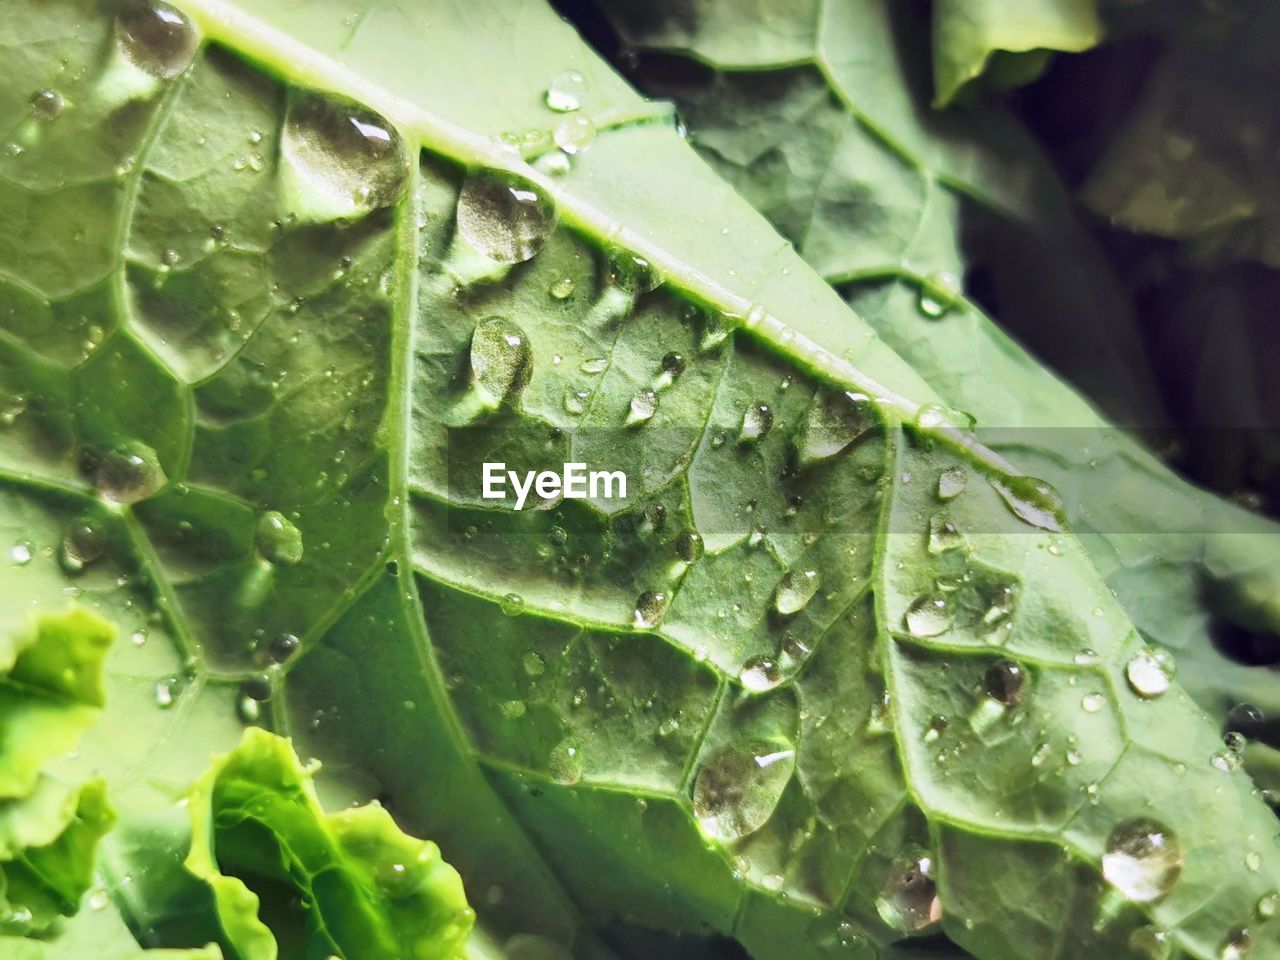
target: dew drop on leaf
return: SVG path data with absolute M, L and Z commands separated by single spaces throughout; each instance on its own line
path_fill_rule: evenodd
M 492 316 L 477 323 L 470 343 L 470 365 L 473 384 L 484 405 L 490 409 L 497 409 L 502 403 L 519 394 L 528 383 L 532 372 L 532 351 L 525 331 L 513 321 L 503 316 Z
M 523 597 L 519 594 L 512 592 L 504 595 L 499 603 L 500 609 L 503 614 L 510 617 L 515 617 L 521 615 L 525 609 L 525 602 Z
M 544 97 L 546 105 L 551 109 L 558 112 L 572 112 L 581 108 L 583 96 L 586 90 L 587 83 L 583 74 L 575 70 L 566 70 L 556 75 L 549 84 Z
M 645 258 L 620 249 L 610 257 L 609 282 L 619 289 L 636 296 L 651 292 L 659 287 L 664 280 L 658 269 Z
M 937 514 L 930 517 L 927 546 L 929 553 L 936 555 L 964 546 L 964 538 L 951 520 L 945 514 Z
M 1110 832 L 1102 860 L 1102 870 L 1105 880 L 1128 900 L 1139 903 L 1149 903 L 1159 900 L 1171 891 L 1182 870 L 1183 856 L 1181 845 L 1175 835 L 1161 824 L 1146 818 L 1137 818 L 1120 823 Z
M 548 758 L 548 769 L 553 779 L 560 784 L 569 786 L 579 783 L 582 779 L 584 768 L 579 748 L 574 741 L 566 739 L 557 744 L 552 750 Z
M 562 118 L 553 130 L 553 140 L 556 146 L 566 154 L 575 155 L 582 153 L 588 149 L 594 141 L 596 134 L 596 126 L 589 117 L 576 113 Z
M 940 922 L 942 915 L 941 902 L 938 896 L 936 882 L 933 876 L 934 865 L 931 855 L 915 855 L 896 868 L 890 875 L 876 901 L 877 911 L 886 924 L 905 933 L 915 933 Z
M 1140 651 L 1131 658 L 1126 666 L 1126 678 L 1131 689 L 1139 696 L 1146 699 L 1158 698 L 1168 690 L 1175 675 L 1176 669 L 1172 657 L 1165 651 L 1148 648 Z
M 167 478 L 154 450 L 141 442 L 131 441 L 114 448 L 103 456 L 98 463 L 94 475 L 95 486 L 106 499 L 122 504 L 131 504 L 150 497 L 163 487 Z
M 656 393 L 650 390 L 639 393 L 632 397 L 626 418 L 624 422 L 626 426 L 637 426 L 647 422 L 652 419 L 656 412 L 658 403 Z
M 580 364 L 579 369 L 584 373 L 595 375 L 603 372 L 608 366 L 608 359 L 604 357 L 591 357 L 583 360 Z
M 71 522 L 65 530 L 59 549 L 59 562 L 65 572 L 72 574 L 80 572 L 84 567 L 100 558 L 105 551 L 107 543 L 106 532 L 100 523 L 92 518 L 82 517 Z
M 284 632 L 271 641 L 267 651 L 267 658 L 270 662 L 278 665 L 286 663 L 296 655 L 301 647 L 301 640 L 296 635 Z
M 281 138 L 281 155 L 295 173 L 337 213 L 352 213 L 387 206 L 395 202 L 407 184 L 408 165 L 400 137 L 386 120 L 351 103 L 311 93 L 293 96 L 289 104 Z
M 765 825 L 774 812 L 795 770 L 795 750 L 787 741 L 750 740 L 725 744 L 712 751 L 700 765 L 694 782 L 693 801 L 694 811 L 704 831 L 710 836 L 722 841 L 734 841 L 753 833 Z
M 955 275 L 946 271 L 936 271 L 928 276 L 921 285 L 917 301 L 920 312 L 925 316 L 932 319 L 941 318 L 954 306 L 958 299 L 960 291 L 960 283 Z
M 913 636 L 924 638 L 938 636 L 950 629 L 954 622 L 954 616 L 946 598 L 938 595 L 925 595 L 914 601 L 908 608 L 904 616 L 904 623 L 909 633 Z
M 255 532 L 255 543 L 258 551 L 263 558 L 271 563 L 284 566 L 296 565 L 303 557 L 303 537 L 301 532 L 282 512 L 270 510 L 260 515 Z
M 17 566 L 25 566 L 31 561 L 33 554 L 33 544 L 27 540 L 23 540 L 13 545 L 10 550 L 10 559 L 13 564 Z
M 541 655 L 534 651 L 529 651 L 522 657 L 522 665 L 526 674 L 531 677 L 536 677 L 541 675 L 545 672 L 546 666 L 545 660 Z
M 1228 934 L 1223 944 L 1221 954 L 1221 960 L 1239 960 L 1249 954 L 1254 944 L 1254 936 L 1248 927 L 1237 927 Z
M 676 553 L 684 563 L 693 563 L 702 556 L 704 549 L 704 542 L 701 534 L 696 531 L 686 531 L 676 540 Z
M 1025 693 L 1027 680 L 1025 670 L 1018 664 L 1009 660 L 999 660 L 986 671 L 984 678 L 985 691 L 988 697 L 1006 707 L 1011 707 L 1021 702 Z
M 797 613 L 806 607 L 816 594 L 821 582 L 818 571 L 810 570 L 790 570 L 782 576 L 774 595 L 774 608 L 780 615 L 788 616 Z
M 870 399 L 860 394 L 823 390 L 815 395 L 796 438 L 797 462 L 801 469 L 837 456 L 870 429 L 876 423 Z
M 739 681 L 746 690 L 753 693 L 765 692 L 777 686 L 782 680 L 782 672 L 778 663 L 774 658 L 764 655 L 756 655 L 745 660 L 739 673 Z
M 1048 483 L 1037 478 L 1025 476 L 990 477 L 990 482 L 1012 513 L 1025 523 L 1038 528 L 1058 532 L 1065 530 L 1065 519 L 1061 495 Z
M 56 118 L 61 112 L 64 106 L 64 101 L 61 95 L 52 89 L 41 89 L 30 96 L 29 103 L 32 112 L 38 119 L 49 120 Z
M 457 205 L 457 228 L 462 237 L 481 254 L 499 263 L 520 263 L 531 259 L 543 246 L 554 226 L 555 211 L 553 202 L 533 184 L 515 176 L 490 170 L 477 170 L 468 175 L 460 192 Z
M 162 709 L 167 709 L 174 705 L 183 685 L 181 679 L 175 675 L 160 679 L 156 684 L 153 691 L 153 698 L 156 705 Z
M 774 417 L 772 411 L 767 404 L 759 403 L 751 403 L 745 410 L 741 422 L 739 434 L 740 441 L 744 443 L 752 443 L 758 441 L 767 435 L 773 427 Z
M 116 36 L 121 49 L 127 59 L 140 69 L 153 76 L 162 79 L 172 78 L 183 72 L 194 58 L 198 45 L 198 35 L 186 16 L 168 4 L 154 0 L 129 0 L 120 8 L 116 21 Z
M 967 429 L 973 426 L 973 418 L 964 412 L 950 408 L 936 402 L 931 402 L 920 406 L 916 412 L 914 424 L 922 430 L 934 430 L 942 428 Z
M 553 282 L 549 289 L 550 296 L 557 300 L 566 300 L 573 292 L 576 285 L 574 280 L 569 277 L 561 277 Z
M 645 591 L 638 596 L 633 613 L 634 624 L 639 627 L 646 628 L 655 626 L 661 622 L 669 604 L 669 598 L 665 593 L 656 591 Z
M 963 467 L 953 467 L 942 470 L 938 477 L 936 489 L 937 498 L 942 501 L 948 501 L 957 497 L 965 488 L 967 484 L 967 475 Z
M 1172 950 L 1172 944 L 1167 933 L 1155 927 L 1148 925 L 1140 927 L 1133 931 L 1128 940 L 1128 947 L 1134 956 L 1135 960 L 1168 960 Z

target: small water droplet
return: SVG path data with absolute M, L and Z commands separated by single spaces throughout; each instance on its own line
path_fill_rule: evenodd
M 579 748 L 574 741 L 566 739 L 557 744 L 552 750 L 548 759 L 548 768 L 554 780 L 563 785 L 570 786 L 581 782 L 584 770 L 584 766 Z
M 521 615 L 525 610 L 525 599 L 518 593 L 511 592 L 504 595 L 499 602 L 499 606 L 502 613 L 507 616 L 512 617 Z
M 960 290 L 960 282 L 954 274 L 944 271 L 935 271 L 925 278 L 920 288 L 918 298 L 918 308 L 924 316 L 934 319 L 942 317 L 958 302 Z
M 532 375 L 532 352 L 526 333 L 513 321 L 503 316 L 492 316 L 477 323 L 470 343 L 470 368 L 475 389 L 487 408 L 495 409 L 522 392 Z
M 609 282 L 626 293 L 638 296 L 651 292 L 659 287 L 664 280 L 658 269 L 645 258 L 624 250 L 614 251 L 610 259 Z
M 534 651 L 529 651 L 523 656 L 522 661 L 523 668 L 526 674 L 531 677 L 536 677 L 541 675 L 545 672 L 546 666 L 545 661 L 541 655 Z
M 560 150 L 571 156 L 585 152 L 594 141 L 596 134 L 596 126 L 590 118 L 581 114 L 575 113 L 561 119 L 553 131 L 553 141 Z
M 1237 927 L 1230 932 L 1224 941 L 1221 953 L 1221 960 L 1239 960 L 1249 954 L 1254 944 L 1254 937 L 1251 931 L 1246 927 Z
M 909 933 L 921 931 L 939 922 L 942 916 L 942 908 L 933 874 L 934 864 L 931 855 L 921 854 L 911 858 L 892 872 L 876 901 L 877 910 L 884 922 L 895 929 Z
M 946 501 L 953 499 L 963 492 L 967 484 L 967 474 L 963 467 L 953 467 L 942 470 L 939 474 L 936 489 L 936 495 L 939 500 Z
M 591 394 L 589 390 L 577 390 L 570 388 L 565 390 L 563 398 L 563 405 L 566 412 L 575 415 L 582 414 L 586 410 Z
M 1020 665 L 1010 660 L 1000 660 L 993 664 L 986 672 L 984 679 L 985 690 L 988 697 L 1006 707 L 1016 706 L 1023 699 L 1027 683 L 1026 673 Z
M 1121 823 L 1114 828 L 1108 838 L 1102 860 L 1103 877 L 1128 900 L 1139 903 L 1149 903 L 1161 899 L 1171 891 L 1182 870 L 1183 860 L 1181 845 L 1174 834 L 1162 825 L 1150 819 L 1138 818 Z
M 728 339 L 733 329 L 733 324 L 725 315 L 717 311 L 708 311 L 703 314 L 703 326 L 699 342 L 699 352 L 707 353 L 716 350 Z
M 546 105 L 551 109 L 558 112 L 571 112 L 581 109 L 582 100 L 587 88 L 587 82 L 583 74 L 575 70 L 566 70 L 556 75 L 549 84 L 544 97 Z
M 1126 666 L 1126 675 L 1130 688 L 1141 697 L 1148 699 L 1158 698 L 1168 690 L 1175 675 L 1176 669 L 1171 655 L 1164 651 L 1146 647 L 1131 658 Z
M 943 514 L 934 514 L 929 521 L 928 541 L 927 546 L 929 554 L 938 555 L 963 546 L 965 541 L 963 536 L 949 518 Z
M 154 450 L 145 444 L 135 441 L 130 441 L 116 447 L 102 457 L 97 465 L 94 476 L 95 485 L 106 499 L 122 504 L 132 504 L 147 498 L 159 491 L 168 480 Z
M 711 752 L 701 764 L 695 779 L 693 795 L 694 811 L 704 832 L 715 839 L 730 842 L 752 834 L 765 825 L 773 814 L 795 770 L 795 750 L 787 741 L 750 740 L 722 745 Z
M 564 300 L 571 296 L 575 288 L 576 284 L 572 278 L 568 277 L 561 277 L 553 282 L 549 290 L 550 296 L 557 300 Z
M 98 521 L 87 517 L 82 517 L 69 524 L 64 533 L 59 550 L 59 562 L 65 572 L 72 574 L 80 572 L 84 567 L 100 558 L 105 551 L 107 544 L 106 531 Z
M 913 602 L 904 615 L 904 623 L 909 633 L 913 636 L 924 638 L 938 636 L 950 629 L 954 622 L 954 617 L 946 598 L 938 595 L 924 595 Z
M 607 358 L 603 357 L 586 358 L 580 364 L 579 369 L 584 373 L 595 375 L 601 373 L 608 368 L 609 362 Z
M 524 716 L 527 710 L 526 704 L 520 700 L 509 700 L 502 703 L 500 709 L 503 716 L 507 719 L 515 720 Z
M 686 531 L 680 535 L 676 542 L 676 551 L 679 558 L 686 563 L 692 563 L 696 561 L 702 556 L 704 549 L 704 542 L 701 534 L 696 531 Z
M 869 398 L 857 393 L 821 390 L 814 397 L 796 438 L 797 462 L 801 469 L 836 456 L 846 449 L 875 425 L 876 421 Z
M 943 428 L 968 429 L 973 425 L 973 418 L 964 412 L 950 408 L 936 402 L 925 404 L 918 408 L 915 418 L 915 425 L 922 430 L 935 430 Z
M 632 397 L 627 416 L 624 422 L 626 426 L 637 426 L 650 420 L 656 413 L 658 402 L 656 393 L 650 390 L 639 393 Z
M 280 153 L 293 171 L 338 212 L 346 213 L 388 206 L 398 200 L 408 181 L 408 164 L 400 137 L 386 120 L 351 103 L 312 93 L 300 93 L 291 97 L 282 133 Z
M 1066 524 L 1061 495 L 1047 482 L 1033 477 L 1022 476 L 989 477 L 991 484 L 1014 515 L 1029 525 L 1043 529 L 1062 533 Z
M 159 79 L 171 78 L 183 72 L 194 58 L 198 45 L 198 35 L 186 16 L 168 4 L 154 0 L 129 0 L 119 10 L 116 21 L 116 36 L 121 49 L 127 59 L 140 69 Z
M 279 665 L 288 662 L 301 650 L 301 639 L 292 633 L 282 633 L 272 640 L 267 650 L 267 658 L 269 662 Z
M 633 621 L 636 626 L 644 628 L 650 628 L 659 624 L 665 614 L 670 601 L 666 593 L 655 591 L 644 591 L 638 596 L 633 613 Z
M 739 673 L 739 681 L 746 690 L 753 693 L 764 692 L 774 688 L 782 681 L 783 677 L 779 664 L 774 658 L 764 655 L 755 655 L 744 661 Z
M 1084 696 L 1081 701 L 1081 707 L 1086 713 L 1093 714 L 1097 713 L 1105 706 L 1106 700 L 1102 694 L 1096 693 L 1089 693 Z
M 160 679 L 156 684 L 153 693 L 154 702 L 162 709 L 168 709 L 174 704 L 181 691 L 182 685 L 181 679 L 175 675 Z
M 270 563 L 286 566 L 296 565 L 303 557 L 303 537 L 301 531 L 282 512 L 271 510 L 263 513 L 259 518 L 255 533 L 255 544 L 261 556 Z
M 740 441 L 744 443 L 753 443 L 759 441 L 769 433 L 772 428 L 774 421 L 772 410 L 764 403 L 752 403 L 745 409 L 742 419 L 739 434 Z
M 1134 955 L 1135 960 L 1168 960 L 1172 950 L 1172 946 L 1168 933 L 1150 925 L 1141 927 L 1133 931 L 1128 940 L 1128 948 Z
M 29 100 L 29 105 L 33 114 L 38 118 L 44 120 L 52 120 L 60 114 L 64 106 L 64 101 L 61 95 L 52 89 L 43 89 L 33 93 Z
M 553 202 L 531 183 L 515 176 L 488 170 L 472 172 L 463 184 L 457 204 L 457 228 L 462 237 L 481 254 L 499 263 L 517 263 L 529 260 L 540 250 L 554 227 L 555 211 Z
M 775 592 L 774 601 L 775 611 L 784 616 L 790 616 L 804 609 L 817 593 L 821 582 L 819 575 L 815 569 L 787 571 L 782 577 Z
M 33 544 L 28 540 L 22 540 L 12 546 L 10 552 L 10 558 L 12 563 L 17 566 L 25 566 L 31 561 L 33 554 Z

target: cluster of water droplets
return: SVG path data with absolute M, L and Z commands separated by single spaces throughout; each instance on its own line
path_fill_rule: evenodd
M 573 156 L 580 154 L 590 147 L 596 136 L 596 124 L 582 109 L 589 86 L 584 75 L 576 70 L 566 70 L 556 75 L 549 83 L 544 96 L 544 102 L 551 110 L 563 115 L 555 124 L 552 131 L 552 141 L 564 155 Z

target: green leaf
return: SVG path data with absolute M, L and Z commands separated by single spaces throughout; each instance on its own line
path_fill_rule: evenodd
M 312 783 L 313 772 L 302 767 L 288 740 L 251 728 L 238 748 L 218 761 L 192 791 L 193 840 L 185 866 L 212 888 L 223 929 L 238 955 L 249 960 L 276 960 L 283 939 L 287 956 L 295 954 L 450 960 L 461 956 L 474 915 L 467 905 L 458 874 L 442 860 L 435 844 L 402 834 L 387 811 L 376 804 L 324 815 Z M 289 904 L 291 897 L 302 898 L 303 911 Z
M 1274 956 L 1275 928 L 1251 911 L 1280 881 L 1273 817 L 1244 775 L 1215 767 L 1216 731 L 1178 686 L 1145 700 L 1124 679 L 1144 644 L 1073 536 L 1060 532 L 1052 497 L 951 423 L 938 395 L 675 132 L 668 107 L 643 101 L 549 7 L 522 2 L 431 8 L 413 4 L 181 2 L 156 26 L 145 7 L 35 0 L 5 22 L 3 119 L 16 126 L 29 115 L 25 86 L 57 88 L 65 107 L 1 161 L 0 206 L 28 228 L 0 245 L 17 315 L 0 339 L 4 388 L 25 402 L 0 440 L 5 532 L 33 547 L 0 611 L 54 600 L 70 585 L 140 639 L 112 651 L 102 736 L 87 736 L 80 761 L 102 768 L 122 811 L 101 872 L 111 897 L 146 946 L 204 943 L 208 892 L 175 869 L 193 839 L 179 801 L 213 756 L 233 749 L 245 722 L 270 727 L 325 763 L 313 796 L 259 733 L 205 785 L 195 867 L 210 879 L 224 934 L 249 957 L 289 952 L 296 929 L 265 914 L 288 897 L 249 899 L 250 876 L 312 882 L 335 848 L 317 813 L 377 797 L 409 833 L 436 838 L 502 951 L 592 957 L 708 954 L 727 936 L 756 958 L 893 957 L 928 951 L 1003 960 L 1027 942 L 1056 942 L 1062 955 L 1119 955 L 1136 929 L 1156 924 L 1188 956 L 1209 960 L 1247 922 L 1262 957 Z M 580 462 L 629 475 L 626 495 L 499 505 L 482 497 L 480 464 L 499 459 L 521 472 Z M 1103 861 L 1177 841 L 1182 869 L 1153 902 Z M 1022 910 L 987 892 L 992 877 L 1045 873 L 1063 910 Z M 82 516 L 101 526 L 100 551 L 77 567 L 52 556 Z M 582 74 L 581 107 L 567 120 L 545 97 Z M 318 845 L 288 852 L 309 867 L 289 876 L 277 836 Z M 941 476 L 966 478 L 965 493 L 938 501 Z M 1125 824 L 1157 820 L 1144 847 Z

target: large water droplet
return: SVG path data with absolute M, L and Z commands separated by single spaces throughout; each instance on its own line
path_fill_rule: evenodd
M 95 485 L 105 498 L 121 504 L 131 504 L 150 497 L 163 487 L 167 479 L 156 453 L 152 448 L 140 442 L 132 441 L 118 446 L 102 456 L 96 467 L 94 478 Z
M 106 532 L 100 523 L 92 518 L 82 517 L 69 524 L 64 533 L 59 550 L 59 563 L 67 573 L 78 573 L 86 566 L 100 558 L 105 551 L 107 543 Z
M 1048 482 L 1032 477 L 1022 476 L 989 477 L 991 484 L 1011 511 L 1024 522 L 1041 529 L 1062 532 L 1066 526 L 1061 495 Z
M 272 510 L 264 512 L 260 517 L 255 532 L 255 542 L 260 555 L 270 563 L 288 566 L 296 565 L 303 557 L 303 537 L 301 531 L 282 512 Z
M 493 316 L 480 321 L 473 332 L 470 348 L 470 362 L 473 384 L 488 409 L 495 409 L 521 392 L 529 381 L 532 371 L 532 353 L 526 333 L 513 321 L 503 316 Z
M 556 126 L 553 132 L 553 141 L 560 150 L 569 155 L 577 155 L 587 150 L 594 141 L 596 134 L 596 126 L 590 118 L 580 114 L 572 114 L 562 119 Z
M 774 419 L 772 411 L 767 404 L 760 403 L 752 403 L 744 410 L 739 433 L 740 442 L 749 443 L 757 442 L 768 434 L 773 427 Z
M 747 691 L 755 693 L 764 692 L 774 688 L 782 681 L 783 675 L 779 664 L 774 658 L 764 655 L 755 655 L 744 661 L 739 674 L 739 681 Z
M 566 70 L 555 76 L 549 84 L 545 94 L 545 103 L 549 108 L 558 112 L 571 112 L 581 108 L 583 96 L 587 87 L 586 78 L 577 70 Z
M 870 399 L 860 394 L 822 390 L 815 395 L 796 438 L 798 464 L 802 469 L 840 454 L 876 423 Z
M 584 769 L 580 749 L 574 741 L 567 739 L 557 744 L 552 750 L 548 758 L 548 767 L 552 777 L 557 782 L 564 785 L 574 785 L 581 781 Z
M 540 250 L 553 229 L 555 217 L 554 203 L 531 183 L 515 176 L 490 170 L 481 170 L 469 174 L 460 192 L 457 207 L 457 225 L 459 233 L 469 244 L 486 257 L 501 263 L 517 263 L 529 260 Z
M 908 933 L 914 933 L 925 929 L 940 921 L 942 916 L 941 902 L 938 896 L 936 882 L 933 876 L 934 864 L 931 855 L 921 854 L 912 857 L 890 874 L 876 902 L 877 910 L 884 922 L 895 929 Z
M 1108 839 L 1102 861 L 1103 877 L 1115 888 L 1132 902 L 1149 903 L 1160 899 L 1169 893 L 1181 873 L 1183 862 L 1182 846 L 1174 834 L 1162 825 L 1150 819 L 1138 818 L 1121 823 L 1113 829 Z
M 296 174 L 323 203 L 325 215 L 343 215 L 390 205 L 398 199 L 407 184 L 408 163 L 400 138 L 389 123 L 380 117 L 353 104 L 317 94 L 305 93 L 291 98 L 282 134 L 281 154 Z
M 790 570 L 782 576 L 774 595 L 774 606 L 777 612 L 785 616 L 794 614 L 805 608 L 817 593 L 821 582 L 817 570 Z
M 693 795 L 694 811 L 704 831 L 720 841 L 734 841 L 751 834 L 767 824 L 795 770 L 795 750 L 787 741 L 750 740 L 725 745 L 714 750 L 702 763 L 696 776 Z
M 644 628 L 650 628 L 660 623 L 665 614 L 671 600 L 664 592 L 656 591 L 644 591 L 637 598 L 633 613 L 633 621 L 636 626 Z
M 904 616 L 904 624 L 911 635 L 923 638 L 938 636 L 950 629 L 954 622 L 954 616 L 945 597 L 937 595 L 926 595 L 920 597 L 909 606 Z
M 1172 657 L 1165 651 L 1148 648 L 1138 652 L 1126 665 L 1126 675 L 1130 688 L 1141 697 L 1148 699 L 1157 698 L 1167 692 L 1175 675 L 1176 669 Z
M 198 45 L 198 35 L 186 16 L 168 4 L 151 0 L 129 0 L 119 10 L 116 21 L 116 36 L 121 49 L 127 59 L 140 69 L 160 79 L 171 78 L 183 72 L 194 58 Z

